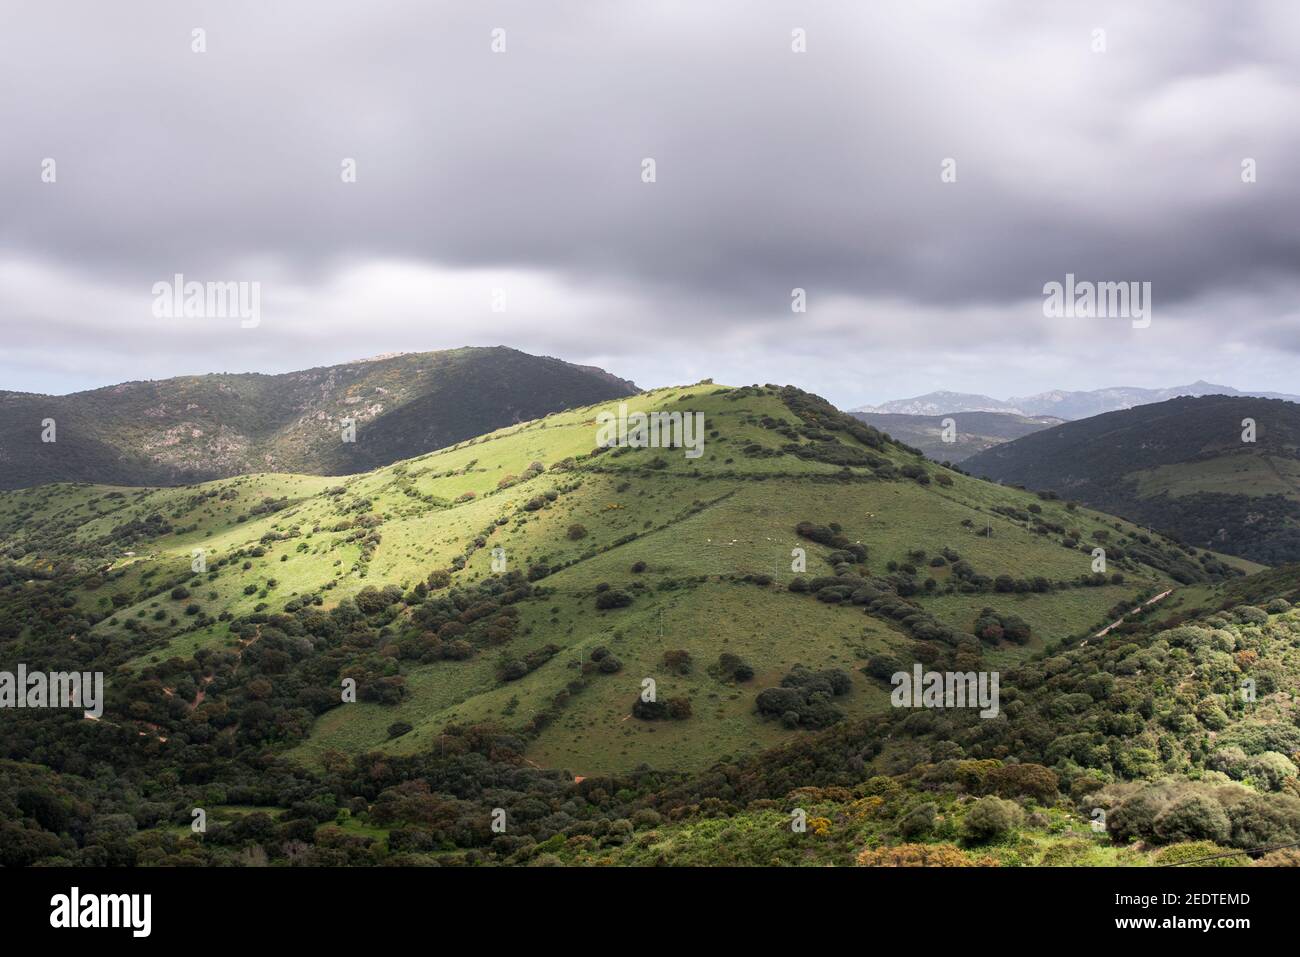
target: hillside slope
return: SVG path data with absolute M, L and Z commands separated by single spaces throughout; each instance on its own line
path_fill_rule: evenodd
M 1293 769 L 1274 755 L 1294 725 L 1282 691 L 1294 672 L 1295 630 L 1283 604 L 1222 614 L 1223 607 L 1295 592 L 1293 570 L 1268 570 L 1169 543 L 1119 519 L 942 468 L 796 388 L 695 385 L 631 397 L 631 411 L 702 412 L 708 431 L 698 459 L 672 448 L 595 448 L 602 405 L 559 413 L 343 479 L 262 473 L 179 488 L 136 489 L 64 484 L 0 494 L 0 668 L 105 670 L 107 703 L 99 721 L 66 709 L 12 711 L 0 728 L 0 860 L 3 864 L 758 863 L 1165 864 L 1165 853 L 1124 846 L 1131 831 L 1089 832 L 1093 793 L 1117 809 L 1135 796 L 1112 785 L 1205 769 L 1210 758 L 1188 716 L 1232 732 L 1221 757 L 1227 825 L 1214 814 L 1200 843 L 1170 850 L 1184 858 L 1255 839 L 1260 813 L 1251 795 L 1294 786 Z M 891 708 L 888 675 L 915 662 L 937 670 L 999 670 L 1004 676 L 1000 718 Z M 1244 674 L 1259 683 L 1260 707 L 1237 708 L 1225 689 Z M 1173 595 L 1095 637 L 1115 616 L 1173 588 Z M 189 828 L 193 807 L 209 811 L 209 833 L 196 839 Z M 1092 549 L 1105 544 L 1108 574 L 1092 573 Z M 808 814 L 806 833 L 788 827 L 792 807 Z M 499 808 L 508 816 L 506 834 L 488 827 Z M 1165 787 L 1156 810 L 1186 796 Z M 1282 806 L 1273 832 L 1291 826 Z
M 60 397 L 0 391 L 0 488 L 21 488 L 56 481 L 84 481 L 128 485 L 172 485 L 261 471 L 342 474 L 370 469 L 558 410 L 635 393 L 635 385 L 594 368 L 496 347 L 397 355 L 279 375 L 217 374 L 128 383 Z M 342 441 L 342 420 L 356 420 L 356 442 Z M 55 420 L 55 442 L 42 441 L 43 421 Z
M 1066 496 L 1163 531 L 1196 546 L 1213 548 L 1269 564 L 1300 560 L 1300 404 L 1273 399 L 1211 396 L 1181 399 L 1098 416 L 1023 437 L 966 459 L 962 467 L 974 475 Z M 1243 421 L 1255 420 L 1255 442 L 1243 442 Z
M 1265 575 L 1251 590 L 1264 598 L 1261 605 L 1235 604 L 1234 590 L 1251 578 L 1220 588 L 1201 618 L 1158 622 L 1044 653 L 1005 674 L 1006 720 L 986 721 L 963 709 L 886 713 L 850 723 L 661 790 L 642 802 L 656 811 L 650 827 L 635 840 L 592 845 L 571 841 L 547 849 L 564 863 L 918 866 L 1246 866 L 1296 866 L 1300 826 L 1300 742 L 1293 688 L 1300 677 L 1300 612 L 1294 608 L 1300 569 L 1292 565 L 1284 576 Z M 803 836 L 789 827 L 790 808 L 802 809 L 809 825 Z
M 799 705 L 793 725 L 803 729 L 887 708 L 887 697 L 862 669 L 874 658 L 1005 666 L 1072 636 L 1091 633 L 1137 602 L 1180 583 L 1213 582 L 1250 568 L 1175 546 L 1107 516 L 952 473 L 797 389 L 696 387 L 653 391 L 627 400 L 632 410 L 699 411 L 709 429 L 701 457 L 691 459 L 679 449 L 596 449 L 598 406 L 556 414 L 347 479 L 263 473 L 182 488 L 132 490 L 52 485 L 0 496 L 0 547 L 7 556 L 0 636 L 5 660 L 94 662 L 111 670 L 109 721 L 133 723 L 146 733 L 188 742 L 228 733 L 234 746 L 283 750 L 308 765 L 374 749 L 408 754 L 436 745 L 447 726 L 496 722 L 525 734 L 531 761 L 584 774 L 638 766 L 689 768 L 777 743 L 797 730 L 756 710 L 756 693 L 789 679 L 799 665 L 848 675 L 832 709 Z M 631 716 L 647 677 L 675 713 Z M 1110 557 L 1105 576 L 1092 572 L 1092 550 L 1104 541 Z M 358 702 L 342 704 L 338 688 L 346 676 L 358 682 Z M 203 550 L 205 570 L 191 570 L 195 549 Z M 984 623 L 986 607 L 1001 616 L 996 628 Z M 795 568 L 795 549 L 806 552 L 806 571 Z

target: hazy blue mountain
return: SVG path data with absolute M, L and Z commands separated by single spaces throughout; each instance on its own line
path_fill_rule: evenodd
M 985 395 L 940 391 L 905 399 L 894 400 L 875 406 L 862 406 L 853 412 L 916 415 L 942 415 L 957 412 L 991 411 L 1021 416 L 1054 416 L 1068 421 L 1186 396 L 1196 397 L 1210 395 L 1245 396 L 1300 402 L 1300 396 L 1282 393 L 1243 391 L 1231 387 L 1198 381 L 1189 385 L 1158 389 L 1118 387 L 1084 391 L 1055 390 L 1034 395 L 1000 400 Z

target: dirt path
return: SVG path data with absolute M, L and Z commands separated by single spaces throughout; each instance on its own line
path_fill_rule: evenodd
M 1091 637 L 1096 638 L 1103 637 L 1113 629 L 1125 621 L 1129 616 L 1142 611 L 1168 597 L 1175 589 L 1169 589 L 1153 597 L 1136 608 L 1122 616 Z
M 235 653 L 236 657 L 236 662 L 232 670 L 232 675 L 237 674 L 244 654 L 248 647 L 257 642 L 261 637 L 261 626 L 257 625 L 254 637 L 250 639 L 240 639 L 238 648 Z

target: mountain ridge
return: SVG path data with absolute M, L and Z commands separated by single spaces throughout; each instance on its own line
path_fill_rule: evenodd
M 386 355 L 283 373 L 219 373 L 125 382 L 59 396 L 0 391 L 0 488 L 17 488 L 57 481 L 83 481 L 134 486 L 179 484 L 262 471 L 340 474 L 363 471 L 439 448 L 509 424 L 601 400 L 635 394 L 638 387 L 603 370 L 497 346 Z M 344 419 L 355 422 L 355 441 L 344 441 Z M 46 421 L 54 420 L 53 441 L 43 441 Z
M 1155 389 L 1123 386 L 1088 390 L 1052 390 L 1032 395 L 1001 400 L 980 394 L 938 391 L 905 399 L 893 400 L 877 405 L 864 405 L 850 411 L 874 414 L 941 415 L 962 412 L 986 411 L 1031 417 L 1047 415 L 1072 420 L 1186 396 L 1219 395 L 1277 399 L 1300 403 L 1300 396 L 1282 393 L 1245 391 L 1200 380 L 1187 385 Z
M 1278 399 L 1217 395 L 1179 398 L 1086 418 L 1022 437 L 971 456 L 961 466 L 975 476 L 1063 495 L 1165 532 L 1191 544 L 1221 550 L 1267 564 L 1300 560 L 1300 404 Z M 1246 441 L 1246 419 L 1254 423 L 1253 441 Z

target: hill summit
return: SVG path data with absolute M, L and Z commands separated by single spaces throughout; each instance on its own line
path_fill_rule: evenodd
M 636 385 L 599 369 L 499 347 L 388 355 L 279 375 L 222 373 L 126 383 L 60 397 L 0 391 L 0 488 L 21 488 L 49 482 L 80 481 L 126 485 L 173 485 L 263 471 L 334 475 L 363 471 L 427 452 L 508 425 L 579 405 L 637 393 Z M 353 424 L 355 441 L 341 440 L 348 421 Z

